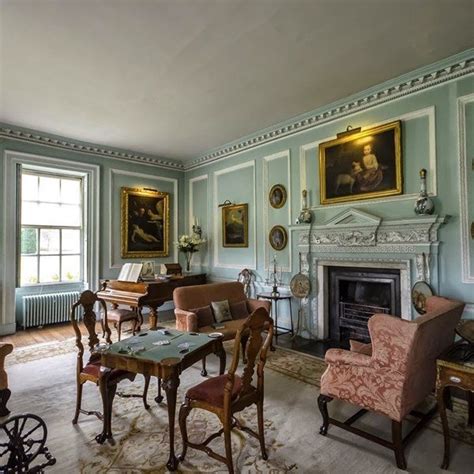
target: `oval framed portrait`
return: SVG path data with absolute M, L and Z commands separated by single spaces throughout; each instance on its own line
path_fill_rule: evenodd
M 270 230 L 269 235 L 269 242 L 273 249 L 278 250 L 278 251 L 282 250 L 286 247 L 288 239 L 286 229 L 280 225 L 276 225 Z
M 276 184 L 270 189 L 269 196 L 269 201 L 271 206 L 276 209 L 281 208 L 285 205 L 287 199 L 287 195 L 286 188 L 281 184 Z
M 414 307 L 417 312 L 421 315 L 426 313 L 426 300 L 429 296 L 433 296 L 434 292 L 428 283 L 422 280 L 415 282 L 412 288 L 412 302 Z

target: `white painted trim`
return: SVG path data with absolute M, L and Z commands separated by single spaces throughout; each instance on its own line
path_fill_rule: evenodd
M 458 126 L 459 167 L 460 191 L 459 195 L 460 215 L 460 231 L 462 267 L 462 283 L 474 283 L 474 269 L 471 264 L 473 258 L 470 249 L 469 200 L 469 173 L 473 172 L 469 167 L 466 144 L 467 131 L 466 126 L 466 105 L 470 103 L 474 102 L 474 93 L 457 98 Z M 474 193 L 473 189 L 470 193 Z
M 429 169 L 428 177 L 429 183 L 428 189 L 430 196 L 437 197 L 437 164 L 436 141 L 436 129 L 435 106 L 430 106 L 385 120 L 362 128 L 364 130 L 389 123 L 398 120 L 406 122 L 412 120 L 423 117 L 428 117 Z M 317 152 L 319 145 L 334 138 L 334 136 L 329 136 L 322 139 L 317 140 L 300 146 L 300 196 L 303 189 L 307 189 L 307 159 L 306 152 L 314 148 Z M 351 203 L 353 205 L 365 205 L 396 201 L 408 201 L 416 199 L 419 193 L 411 193 L 377 199 L 371 199 L 363 200 Z M 313 210 L 330 208 L 333 209 L 347 207 L 348 203 L 325 205 L 317 204 L 311 202 L 309 208 Z M 319 202 L 319 191 L 316 196 L 309 196 L 314 201 Z M 316 159 L 320 158 L 316 153 Z
M 253 212 L 253 239 L 254 243 L 253 250 L 253 262 L 241 262 L 238 264 L 225 264 L 219 262 L 219 248 L 220 244 L 219 233 L 220 213 L 214 216 L 214 240 L 213 245 L 214 251 L 213 268 L 238 269 L 247 268 L 253 270 L 257 270 L 257 247 L 256 218 L 257 211 L 256 200 L 256 169 L 255 160 L 251 160 L 231 167 L 216 171 L 213 174 L 213 181 L 214 187 L 213 191 L 214 201 L 214 210 L 220 210 L 217 198 L 218 192 L 218 177 L 222 175 L 234 172 L 245 168 L 252 167 L 253 171 L 252 202 L 254 207 Z
M 54 167 L 82 174 L 88 178 L 88 187 L 86 194 L 87 200 L 86 233 L 85 237 L 87 242 L 87 272 L 85 276 L 87 285 L 91 289 L 96 290 L 99 284 L 100 222 L 100 166 L 62 159 L 49 157 L 10 150 L 4 150 L 4 190 L 3 211 L 4 215 L 3 226 L 3 257 L 4 261 L 1 288 L 2 299 L 0 321 L 1 326 L 8 326 L 15 325 L 15 303 L 17 244 L 16 238 L 17 224 L 17 208 L 16 204 L 17 188 L 17 182 L 16 171 L 17 165 L 31 165 L 49 167 Z
M 128 171 L 114 168 L 109 168 L 109 190 L 108 188 L 110 210 L 109 215 L 108 229 L 109 231 L 109 256 L 108 270 L 120 269 L 122 265 L 114 263 L 114 253 L 115 245 L 120 245 L 120 239 L 112 239 L 113 225 L 113 181 L 113 176 L 118 175 L 135 177 L 150 180 L 169 182 L 173 183 L 173 193 L 174 203 L 173 218 L 174 226 L 173 236 L 169 244 L 173 251 L 169 253 L 171 254 L 174 261 L 177 261 L 177 250 L 174 244 L 174 242 L 178 240 L 178 209 L 179 205 L 178 184 L 178 179 L 151 175 L 147 174 Z
M 288 219 L 287 226 L 291 226 L 291 166 L 290 162 L 291 156 L 290 148 L 282 151 L 269 155 L 263 157 L 263 185 L 262 190 L 263 196 L 262 200 L 263 214 L 263 220 L 264 236 L 262 244 L 264 260 L 264 273 L 267 273 L 270 263 L 270 250 L 268 240 L 268 234 L 270 229 L 268 224 L 270 207 L 268 197 L 269 190 L 268 173 L 269 162 L 281 159 L 287 159 L 287 174 L 288 178 L 286 187 L 287 189 L 287 201 L 285 205 L 287 208 Z M 288 232 L 288 240 L 287 247 L 289 252 L 288 255 L 288 266 L 282 267 L 282 271 L 287 273 L 292 271 L 292 247 L 291 232 Z
M 188 222 L 187 226 L 189 235 L 191 233 L 193 224 L 192 220 L 193 216 L 194 200 L 193 187 L 194 183 L 206 180 L 207 182 L 207 202 L 209 202 L 209 184 L 208 173 L 203 175 L 197 176 L 189 179 L 188 184 Z M 200 266 L 209 267 L 209 255 L 211 250 L 210 245 L 209 239 L 208 238 L 206 243 L 207 247 L 207 253 L 205 261 L 201 262 L 198 264 L 190 262 L 192 267 L 198 267 Z M 206 229 L 204 229 L 204 232 L 210 233 L 211 228 L 210 223 L 209 209 L 206 209 Z
M 107 146 L 81 142 L 71 138 L 63 137 L 57 138 L 45 132 L 40 131 L 28 132 L 9 124 L 4 126 L 0 127 L 0 136 L 10 140 L 20 141 L 58 149 L 64 149 L 78 153 L 83 154 L 99 156 L 103 158 L 131 162 L 138 162 L 144 165 L 158 167 L 164 169 L 179 171 L 184 171 L 184 166 L 182 162 L 178 161 L 149 155 L 145 156 L 134 152 L 126 151 L 122 151 Z

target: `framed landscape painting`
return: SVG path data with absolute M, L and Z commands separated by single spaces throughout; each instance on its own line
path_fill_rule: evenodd
M 320 144 L 319 148 L 320 196 L 321 204 L 329 204 L 402 194 L 401 135 L 401 121 L 397 121 L 351 134 L 345 134 L 339 138 Z
M 166 257 L 169 253 L 169 194 L 155 190 L 123 187 L 121 191 L 121 258 Z
M 248 247 L 248 204 L 237 204 L 235 205 L 229 205 L 222 208 L 222 229 L 223 247 Z

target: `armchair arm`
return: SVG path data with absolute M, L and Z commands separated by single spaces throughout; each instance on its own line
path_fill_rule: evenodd
M 364 366 L 366 367 L 371 366 L 373 361 L 371 356 L 364 354 L 349 351 L 341 349 L 329 349 L 325 355 L 325 361 L 327 364 L 360 366 Z
M 350 349 L 351 351 L 360 353 L 365 354 L 371 356 L 372 354 L 372 344 L 368 343 L 367 344 L 360 342 L 359 341 L 350 339 Z
M 175 309 L 176 323 L 176 327 L 178 330 L 185 331 L 198 332 L 198 324 L 197 315 L 192 312 L 180 309 Z
M 249 313 L 253 313 L 256 309 L 261 307 L 265 308 L 268 312 L 269 315 L 271 315 L 271 302 L 267 300 L 247 299 L 247 307 L 249 311 Z

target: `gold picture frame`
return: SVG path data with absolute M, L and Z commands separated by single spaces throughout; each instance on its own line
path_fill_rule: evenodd
M 377 198 L 401 194 L 402 188 L 401 122 L 397 121 L 368 129 L 355 133 L 345 134 L 339 138 L 325 142 L 319 145 L 319 165 L 320 201 L 322 205 Z
M 283 250 L 286 246 L 288 241 L 287 231 L 283 226 L 279 225 L 274 225 L 271 229 L 268 236 L 269 242 L 273 249 L 279 251 Z
M 144 188 L 134 188 L 122 187 L 121 192 L 121 258 L 148 258 L 167 257 L 169 253 L 169 246 L 170 198 L 169 193 Z
M 233 205 L 229 205 L 222 207 L 222 243 L 223 247 L 243 248 L 249 246 L 248 239 L 248 204 L 235 204 Z
M 270 204 L 273 208 L 278 209 L 282 208 L 285 204 L 287 199 L 287 195 L 286 188 L 281 184 L 276 184 L 270 189 L 268 198 Z

